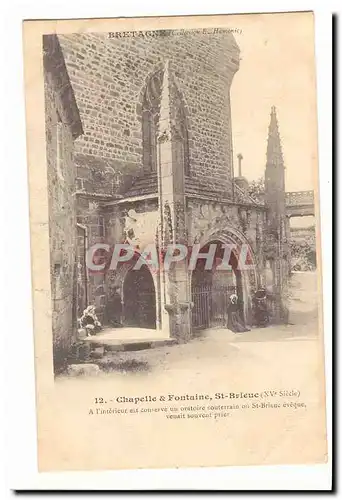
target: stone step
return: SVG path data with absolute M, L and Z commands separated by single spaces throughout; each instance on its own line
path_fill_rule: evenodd
M 136 351 L 154 348 L 157 347 L 169 346 L 177 344 L 176 339 L 131 339 L 127 340 L 111 339 L 99 339 L 88 337 L 90 338 L 85 339 L 84 338 L 85 342 L 89 342 L 92 346 L 94 348 L 99 352 L 100 348 L 104 348 L 104 352 L 111 352 Z

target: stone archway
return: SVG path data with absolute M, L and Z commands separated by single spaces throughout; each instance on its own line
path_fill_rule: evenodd
M 127 326 L 154 329 L 156 328 L 156 295 L 154 283 L 151 273 L 147 266 L 143 265 L 138 271 L 132 268 L 127 272 L 123 285 L 123 324 Z
M 234 250 L 231 254 L 229 262 L 231 269 L 220 269 L 224 255 L 224 243 L 218 240 L 209 242 L 201 248 L 200 253 L 207 254 L 211 245 L 215 245 L 215 255 L 212 269 L 205 270 L 205 259 L 198 259 L 195 268 L 192 272 L 191 279 L 191 294 L 193 306 L 192 313 L 192 324 L 194 328 L 225 327 L 227 323 L 227 315 L 229 299 L 232 294 L 237 294 L 241 305 L 241 315 L 244 316 L 244 291 L 242 275 L 241 271 L 238 266 L 238 256 Z
M 226 276 L 222 273 L 219 280 L 223 282 L 221 291 L 219 286 L 214 300 L 226 304 L 228 299 L 223 298 L 223 293 L 226 297 L 233 292 L 237 293 L 240 300 L 241 308 L 241 313 L 247 324 L 251 324 L 253 315 L 252 310 L 252 299 L 253 293 L 261 283 L 260 271 L 254 251 L 247 239 L 241 232 L 234 228 L 230 227 L 217 232 L 211 231 L 204 235 L 199 239 L 199 243 L 202 249 L 206 248 L 209 244 L 215 242 L 221 245 L 236 245 L 238 252 L 232 251 L 230 263 L 233 269 L 233 276 L 235 279 L 235 283 L 227 283 Z M 238 269 L 239 252 L 243 245 L 248 245 L 248 269 Z M 194 310 L 196 310 L 196 303 L 193 291 L 199 278 L 192 272 L 189 277 L 192 300 L 194 304 Z M 212 323 L 220 323 L 223 327 L 223 315 L 219 314 L 219 321 L 216 320 Z M 217 306 L 221 311 L 223 306 Z M 209 308 L 210 302 L 214 299 L 209 299 Z

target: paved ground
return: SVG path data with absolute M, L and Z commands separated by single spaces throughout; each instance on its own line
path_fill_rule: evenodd
M 296 354 L 302 351 L 309 354 L 310 350 L 308 342 L 317 339 L 318 329 L 317 325 L 318 317 L 317 306 L 316 283 L 316 273 L 295 273 L 292 279 L 290 295 L 290 316 L 288 325 L 270 326 L 266 328 L 254 328 L 249 332 L 235 334 L 226 329 L 214 329 L 201 332 L 199 337 L 186 344 L 171 346 L 164 346 L 136 352 L 114 353 L 108 355 L 100 362 L 101 368 L 107 372 L 146 372 L 187 370 L 185 371 L 199 370 L 205 376 L 206 370 L 210 373 L 213 367 L 209 363 L 214 360 L 216 371 L 221 365 L 227 371 L 227 359 L 233 358 L 233 362 L 242 367 L 252 352 L 256 360 L 260 355 L 263 359 L 268 356 L 270 365 L 274 359 L 277 364 L 277 352 L 281 349 L 290 352 L 294 350 Z
M 184 345 L 167 346 L 135 352 L 114 353 L 104 360 L 102 368 L 104 372 L 96 376 L 62 377 L 56 381 L 54 396 L 46 406 L 48 414 L 44 418 L 51 423 L 41 438 L 46 453 L 45 458 L 49 464 L 51 447 L 55 448 L 59 463 L 51 463 L 51 467 L 67 468 L 69 462 L 79 469 L 190 465 L 194 466 L 265 463 L 302 463 L 322 461 L 325 451 L 320 368 L 322 364 L 320 343 L 317 334 L 317 310 L 315 304 L 314 275 L 295 275 L 292 288 L 293 293 L 291 321 L 295 324 L 253 330 L 247 333 L 235 334 L 226 330 L 212 330 L 204 332 L 202 336 Z M 300 397 L 294 400 L 306 403 L 304 408 L 254 409 L 232 411 L 226 418 L 171 420 L 161 413 L 117 414 L 89 416 L 89 408 L 100 408 L 93 399 L 102 397 L 106 404 L 101 407 L 125 408 L 116 398 L 155 395 L 157 402 L 144 407 L 150 408 L 173 404 L 159 402 L 160 395 L 211 394 L 216 405 L 215 392 L 281 390 L 300 390 Z M 280 398 L 281 403 L 295 399 Z M 137 409 L 139 405 L 127 405 Z

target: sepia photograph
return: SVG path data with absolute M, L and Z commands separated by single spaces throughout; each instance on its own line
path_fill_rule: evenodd
M 124 347 L 141 349 L 143 342 L 163 345 L 167 339 L 177 344 L 225 330 L 226 338 L 232 333 L 247 333 L 240 339 L 263 340 L 268 337 L 304 339 L 317 336 L 317 294 L 314 192 L 311 179 L 300 179 L 301 191 L 287 191 L 281 129 L 275 104 L 258 121 L 269 122 L 264 131 L 265 174 L 256 179 L 247 179 L 256 172 L 255 165 L 244 165 L 243 151 L 234 155 L 230 89 L 240 65 L 241 53 L 231 29 L 134 32 L 43 36 L 49 205 L 54 359 L 55 373 L 70 367 L 70 359 L 82 360 Z M 292 181 L 295 185 L 296 169 L 291 169 Z

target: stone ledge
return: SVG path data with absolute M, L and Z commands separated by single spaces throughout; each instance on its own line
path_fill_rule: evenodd
M 70 364 L 67 369 L 67 374 L 70 376 L 94 375 L 98 375 L 101 371 L 98 365 L 94 363 L 80 363 L 76 364 Z
M 102 338 L 98 339 L 95 337 L 89 337 L 83 340 L 92 344 L 92 347 L 97 348 L 103 347 L 105 351 L 116 352 L 138 351 L 158 347 L 168 346 L 177 344 L 177 340 L 168 338 L 169 339 L 131 339 L 127 340 L 113 339 L 108 339 Z

